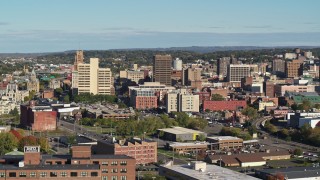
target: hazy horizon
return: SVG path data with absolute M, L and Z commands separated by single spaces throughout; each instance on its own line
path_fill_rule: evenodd
M 194 46 L 320 46 L 320 24 L 318 20 L 320 14 L 317 8 L 320 2 L 308 0 L 303 2 L 305 8 L 301 8 L 301 1 L 295 0 L 287 0 L 279 1 L 275 0 L 265 1 L 245 0 L 241 1 L 235 0 L 217 1 L 213 0 L 193 1 L 174 0 L 152 1 L 145 0 L 135 1 L 126 0 L 112 1 L 95 0 L 97 1 L 73 0 L 39 1 L 33 0 L 23 1 L 11 0 L 0 2 L 0 53 L 22 53 L 59 52 L 74 49 L 101 50 L 116 49 L 185 47 Z

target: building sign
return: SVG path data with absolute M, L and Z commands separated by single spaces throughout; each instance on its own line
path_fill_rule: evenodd
M 40 146 L 25 146 L 24 148 L 24 152 L 27 153 L 35 153 L 40 152 Z

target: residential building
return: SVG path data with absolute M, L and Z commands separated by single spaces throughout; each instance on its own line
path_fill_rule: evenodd
M 283 76 L 285 72 L 285 61 L 281 59 L 276 59 L 272 61 L 272 72 L 278 76 Z
M 245 108 L 247 105 L 246 101 L 244 100 L 235 100 L 231 101 L 204 101 L 203 106 L 203 111 L 208 110 L 206 109 L 213 111 L 223 111 L 227 110 L 232 111 L 236 111 L 236 110 Z
M 275 97 L 275 83 L 268 81 L 264 83 L 264 88 L 265 96 L 272 98 Z
M 236 149 L 243 147 L 243 139 L 237 137 L 229 136 L 216 136 L 214 137 L 207 137 L 206 141 L 210 143 L 211 149 L 220 150 L 233 149 L 237 148 Z
M 158 106 L 158 98 L 156 94 L 156 91 L 152 89 L 132 89 L 130 93 L 130 102 L 132 106 L 136 109 L 141 109 L 139 110 L 148 109 L 157 108 Z
M 241 82 L 241 80 L 242 78 L 250 76 L 250 70 L 251 66 L 250 65 L 242 64 L 229 64 L 227 70 L 227 78 L 229 82 Z
M 98 141 L 98 142 L 95 153 L 98 154 L 104 154 L 121 155 L 125 155 L 133 158 L 136 160 L 136 164 L 143 164 L 143 165 L 147 164 L 156 163 L 157 161 L 157 142 L 151 141 L 142 140 L 137 138 L 133 138 L 133 139 L 114 141 L 114 139 L 106 140 L 102 140 Z
M 0 100 L 0 115 L 7 114 L 11 113 L 9 112 L 15 109 L 16 107 L 17 109 L 20 113 L 20 108 L 18 104 L 16 102 L 12 101 Z
M 120 78 L 122 78 L 130 80 L 133 82 L 135 82 L 137 84 L 142 84 L 145 78 L 145 73 L 144 71 L 140 71 L 134 70 L 136 71 L 127 70 L 123 70 L 125 71 L 120 71 Z
M 180 91 L 175 92 L 171 92 L 166 95 L 166 101 L 167 113 L 174 112 L 199 112 L 199 95 L 196 95 L 185 92 L 187 91 L 185 89 L 183 92 L 181 88 Z
M 275 87 L 275 94 L 278 96 L 284 96 L 286 92 L 315 92 L 315 86 L 313 85 L 294 85 L 280 84 L 276 84 Z
M 295 53 L 285 53 L 284 58 L 287 59 L 296 59 L 297 58 L 297 54 Z
M 110 69 L 111 68 L 99 68 L 99 59 L 97 58 L 90 58 L 90 63 L 88 64 L 84 64 L 82 63 L 78 64 L 78 92 L 79 94 L 84 93 L 101 94 L 110 95 L 114 95 L 113 78 L 112 73 Z
M 286 64 L 286 69 L 285 74 L 286 72 L 286 77 L 291 78 L 299 77 L 299 76 L 303 75 L 303 61 L 301 60 L 293 60 L 291 61 L 287 61 Z
M 24 98 L 29 96 L 29 91 L 27 90 L 19 90 L 18 88 L 18 84 L 13 82 L 7 83 L 6 90 L 2 92 L 2 94 L 1 99 L 7 101 L 11 101 L 15 102 L 20 103 L 24 101 Z
M 56 179 L 58 180 L 63 179 L 76 180 L 80 179 L 101 180 L 115 179 L 122 180 L 135 180 L 135 159 L 124 155 L 91 155 L 91 146 L 73 146 L 71 149 L 71 155 L 48 155 L 40 153 L 40 146 L 24 146 L 24 155 L 4 155 L 0 157 L 1 159 L 2 165 L 0 169 L 0 176 L 6 179 L 18 180 L 21 179 Z
M 258 106 L 258 111 L 262 111 L 265 110 L 266 107 L 275 107 L 275 103 L 272 101 L 259 101 Z
M 310 51 L 306 51 L 303 53 L 305 57 L 309 59 L 313 57 L 312 54 L 312 52 Z
M 57 124 L 57 112 L 53 110 L 50 106 L 46 105 L 44 105 L 38 104 L 37 106 L 35 101 L 29 101 L 29 104 L 22 104 L 20 107 L 21 112 L 20 121 L 20 125 L 30 128 L 32 129 L 30 130 L 37 131 L 56 130 Z
M 161 82 L 145 82 L 144 84 L 140 84 L 137 86 L 129 86 L 129 94 L 130 98 L 132 98 L 131 95 L 133 92 L 134 91 L 152 91 L 157 94 L 155 95 L 157 96 L 159 101 L 160 101 L 164 100 L 165 94 L 172 91 L 176 89 L 175 87 L 171 86 L 167 86 L 164 84 L 159 83 Z
M 158 129 L 157 132 L 159 136 L 161 133 L 161 138 L 171 141 L 193 141 L 197 140 L 200 135 L 202 135 L 206 137 L 206 133 L 199 131 L 185 128 L 181 127 L 171 127 L 173 128 Z
M 154 56 L 153 65 L 153 70 L 154 82 L 159 82 L 166 85 L 170 86 L 171 84 L 171 73 L 172 59 L 171 55 L 156 55 Z

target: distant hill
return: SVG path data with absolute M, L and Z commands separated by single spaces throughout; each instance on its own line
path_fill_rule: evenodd
M 293 50 L 294 48 L 309 49 L 319 48 L 319 46 L 276 46 L 272 47 L 254 46 L 193 46 L 189 47 L 180 47 L 158 48 L 129 48 L 119 49 L 97 50 L 84 50 L 87 52 L 95 52 L 116 51 L 123 51 L 121 52 L 130 51 L 130 52 L 137 51 L 142 51 L 163 52 L 172 52 L 176 51 L 191 52 L 204 54 L 205 53 L 223 52 L 230 51 L 247 51 L 258 50 L 279 49 L 284 49 Z M 51 55 L 65 55 L 74 54 L 76 50 L 66 50 L 68 51 L 58 52 L 54 52 L 32 53 L 0 53 L 0 58 L 7 57 L 17 57 L 15 58 L 24 57 L 26 58 L 31 57 L 35 57 Z
M 142 50 L 161 51 L 187 51 L 201 53 L 207 53 L 221 51 L 241 51 L 252 50 L 271 49 L 293 49 L 298 47 L 302 49 L 308 49 L 317 48 L 317 46 L 280 46 L 272 47 L 252 46 L 192 46 L 190 47 L 180 47 L 160 48 L 141 48 L 121 49 L 112 49 L 110 50 L 119 51 L 131 51 Z

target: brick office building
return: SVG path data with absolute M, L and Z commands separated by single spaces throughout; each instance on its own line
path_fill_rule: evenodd
M 21 113 L 20 120 L 20 124 L 25 127 L 30 127 L 34 131 L 56 130 L 57 124 L 57 112 L 53 110 L 50 106 L 46 105 L 36 105 L 35 101 L 30 101 L 29 104 L 21 105 L 20 107 Z
M 247 104 L 245 100 L 237 100 L 233 101 L 204 101 L 203 106 L 203 111 L 205 111 L 207 109 L 213 111 L 220 111 L 229 110 L 234 111 L 239 109 L 240 108 L 244 108 L 248 105 Z
M 129 140 L 120 140 L 117 142 L 112 142 L 112 140 L 104 140 L 98 141 L 98 143 L 96 149 L 96 153 L 99 154 L 107 154 L 122 155 L 126 155 L 135 158 L 137 164 L 148 164 L 157 162 L 157 142 L 149 141 L 143 141 L 140 139 L 133 139 Z
M 2 164 L 0 167 L 0 179 L 2 178 L 14 180 L 35 179 L 53 179 L 60 180 L 68 178 L 70 180 L 86 179 L 95 180 L 135 180 L 135 159 L 122 155 L 91 155 L 91 146 L 76 146 L 72 147 L 72 155 L 40 155 L 40 146 L 25 146 L 24 151 L 24 155 L 8 156 L 5 155 L 0 157 L 0 163 Z

